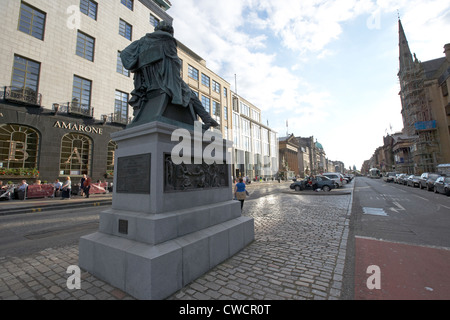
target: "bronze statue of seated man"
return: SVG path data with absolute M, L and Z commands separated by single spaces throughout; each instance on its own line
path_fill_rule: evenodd
M 161 21 L 155 29 L 155 32 L 151 33 L 134 42 L 121 52 L 121 58 L 124 67 L 134 73 L 134 82 L 135 88 L 131 93 L 131 97 L 129 104 L 133 107 L 134 111 L 135 120 L 138 119 L 140 114 L 144 108 L 152 108 L 156 106 L 149 102 L 151 98 L 160 93 L 165 94 L 169 97 L 170 101 L 164 101 L 165 104 L 170 103 L 186 110 L 178 110 L 185 113 L 187 117 L 191 117 L 188 122 L 196 121 L 196 116 L 200 117 L 204 123 L 203 127 L 205 130 L 211 127 L 218 127 L 219 125 L 210 115 L 205 109 L 197 96 L 181 78 L 181 61 L 178 56 L 177 51 L 177 42 L 174 36 L 174 30 L 172 26 L 165 21 Z M 165 106 L 159 112 L 164 112 Z M 165 117 L 171 118 L 170 114 Z

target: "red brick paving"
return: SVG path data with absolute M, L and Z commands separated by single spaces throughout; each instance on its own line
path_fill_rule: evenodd
M 357 237 L 355 241 L 356 248 L 355 261 L 355 300 L 450 300 L 450 250 L 431 247 L 417 246 Z M 373 275 L 367 272 L 368 267 L 373 265 L 380 267 L 381 273 L 381 289 L 368 290 L 367 281 Z

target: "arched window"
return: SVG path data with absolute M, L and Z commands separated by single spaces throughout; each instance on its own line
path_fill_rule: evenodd
M 84 174 L 91 175 L 92 161 L 92 140 L 88 137 L 84 135 L 75 133 L 71 133 L 65 135 L 62 139 L 61 147 L 60 168 L 60 176 L 81 176 Z
M 113 141 L 110 141 L 108 145 L 107 167 L 107 174 L 111 176 L 114 174 L 115 158 L 115 152 L 117 149 L 117 143 Z
M 37 169 L 39 144 L 39 134 L 35 129 L 26 126 L 13 124 L 0 124 L 0 167 L 4 169 L 15 169 L 19 170 L 21 169 L 30 170 Z

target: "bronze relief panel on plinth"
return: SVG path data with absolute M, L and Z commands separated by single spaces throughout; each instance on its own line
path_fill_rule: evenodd
M 228 168 L 228 164 L 220 164 L 214 163 L 210 165 L 204 162 L 201 164 L 195 164 L 194 160 L 189 164 L 182 163 L 178 165 L 173 162 L 170 154 L 164 154 L 164 167 L 165 173 L 164 190 L 165 192 L 202 190 L 217 188 L 225 188 L 229 186 Z

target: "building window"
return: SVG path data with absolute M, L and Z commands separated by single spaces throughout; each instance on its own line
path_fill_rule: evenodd
M 213 114 L 214 116 L 221 117 L 221 108 L 220 103 L 219 103 L 215 101 L 214 100 L 212 104 L 213 106 Z
M 214 91 L 220 94 L 220 84 L 213 80 L 213 89 L 212 87 L 213 91 Z
M 133 9 L 134 1 L 132 0 L 121 0 L 121 3 L 129 9 L 133 11 Z
M 241 102 L 240 104 L 241 106 L 240 110 L 241 108 L 241 113 L 248 117 L 250 117 L 250 110 L 249 106 L 248 106 L 245 104 Z
M 199 71 L 195 68 L 190 65 L 188 67 L 188 76 L 193 79 L 197 81 L 199 80 Z
M 119 122 L 123 123 L 127 123 L 126 121 L 128 118 L 128 101 L 129 95 L 126 93 L 116 90 L 115 97 L 115 109 L 114 113 L 116 122 L 118 121 L 116 120 L 122 120 Z
M 445 81 L 442 85 L 441 87 L 442 93 L 444 97 L 447 97 L 449 93 L 448 90 L 447 81 Z
M 208 97 L 204 96 L 202 96 L 202 104 L 206 111 L 209 112 L 210 112 L 210 109 L 211 101 Z
M 239 101 L 237 97 L 233 97 L 233 111 L 238 112 L 239 112 Z
M 120 55 L 121 53 L 122 52 L 118 51 L 117 56 L 117 62 L 116 71 L 119 73 L 128 77 L 130 76 L 130 71 L 124 68 L 123 63 Z
M 219 123 L 220 125 L 221 121 L 221 107 L 219 102 L 213 101 L 212 104 L 212 109 L 213 107 L 212 113 L 213 119 Z
M 228 109 L 225 105 L 224 107 L 224 120 L 227 121 L 228 119 Z
M 98 4 L 95 2 L 91 0 L 81 0 L 80 3 L 80 11 L 85 14 L 89 17 L 95 20 L 97 20 L 97 10 Z
M 257 111 L 253 109 L 251 111 L 251 115 L 252 119 L 258 122 L 260 122 L 260 113 Z
M 210 86 L 210 77 L 206 76 L 207 75 L 202 74 L 202 84 L 207 87 L 209 88 Z
M 26 100 L 24 101 L 36 102 L 38 90 L 39 81 L 40 73 L 40 63 L 15 55 L 14 60 L 13 71 L 11 85 L 11 93 L 18 98 L 22 98 Z
M 18 30 L 30 35 L 40 40 L 44 40 L 44 35 L 46 15 L 45 13 L 30 6 L 22 2 L 21 4 Z
M 86 59 L 90 61 L 94 61 L 94 55 L 95 39 L 79 31 L 78 30 L 77 41 L 76 54 L 81 57 Z
M 261 130 L 260 126 L 254 124 L 252 125 L 253 129 L 253 144 L 254 142 L 253 150 L 255 154 L 261 154 Z
M 272 158 L 276 158 L 278 153 L 279 146 L 278 145 L 278 141 L 276 133 L 272 132 L 269 133 L 270 137 L 270 155 Z
M 241 148 L 242 146 L 241 147 L 240 122 L 240 118 L 238 114 L 237 113 L 233 113 L 233 127 L 232 131 L 233 137 L 234 148 Z
M 12 124 L 2 124 L 0 127 L 0 171 L 4 171 L 4 174 L 13 173 L 11 174 L 20 173 L 20 169 L 36 169 L 38 161 L 39 135 L 36 130 L 30 127 Z
M 108 175 L 113 175 L 114 171 L 115 161 L 115 153 L 118 147 L 117 143 L 113 141 L 110 141 L 108 145 L 108 152 L 107 159 L 106 170 Z
M 227 98 L 227 94 L 228 94 L 227 88 L 224 87 L 223 94 L 224 94 L 224 98 Z
M 92 82 L 89 80 L 76 76 L 74 76 L 73 87 L 72 99 L 72 103 L 73 107 L 79 107 L 77 106 L 85 107 L 89 107 L 91 102 L 91 96 Z
M 245 119 L 241 119 L 241 125 L 242 123 L 241 132 L 243 139 L 243 144 L 242 146 L 244 151 L 251 152 L 251 136 L 250 121 L 249 121 Z
M 84 135 L 72 133 L 65 135 L 62 139 L 61 146 L 60 169 L 60 176 L 81 176 L 84 174 L 91 175 L 92 149 L 92 142 L 90 138 Z
M 119 34 L 131 41 L 132 39 L 132 26 L 126 22 L 124 20 L 120 19 L 119 24 Z
M 154 27 L 156 27 L 160 21 L 158 18 L 151 14 L 150 15 L 150 24 Z
M 261 132 L 262 150 L 262 155 L 268 157 L 270 154 L 269 135 L 269 131 L 267 129 L 263 128 L 261 128 Z

